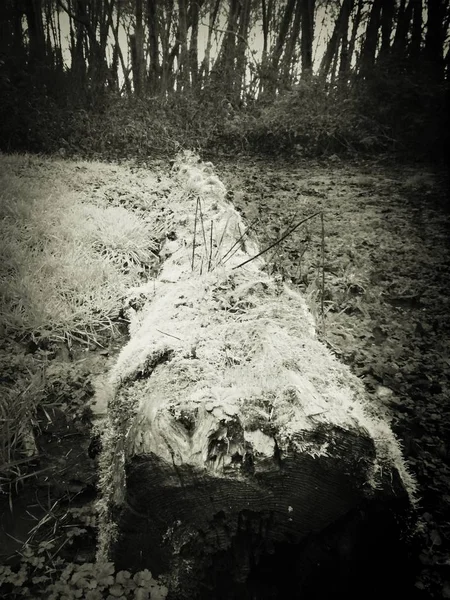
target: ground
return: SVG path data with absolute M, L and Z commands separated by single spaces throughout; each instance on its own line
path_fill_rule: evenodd
M 307 296 L 322 340 L 363 379 L 374 402 L 382 403 L 403 446 L 408 465 L 417 478 L 421 497 L 419 510 L 420 528 L 415 549 L 419 559 L 416 587 L 424 597 L 450 598 L 450 385 L 449 381 L 450 363 L 450 218 L 445 174 L 423 166 L 407 166 L 386 161 L 345 162 L 336 157 L 320 162 L 287 162 L 242 157 L 237 160 L 213 158 L 217 173 L 229 190 L 228 198 L 250 223 L 259 218 L 254 228 L 264 249 L 292 226 L 315 211 L 323 211 L 323 231 L 320 217 L 311 219 L 266 254 L 271 269 L 279 272 Z M 14 380 L 16 360 L 22 365 L 38 358 L 51 371 L 44 384 L 34 425 L 41 457 L 38 480 L 11 498 L 16 517 L 9 517 L 8 497 L 3 504 L 3 541 L 11 535 L 25 542 L 33 528 L 50 514 L 52 526 L 71 510 L 66 526 L 84 528 L 89 535 L 72 534 L 71 559 L 80 562 L 93 559 L 95 527 L 72 518 L 91 504 L 95 495 L 95 464 L 97 451 L 92 438 L 90 410 L 85 409 L 92 396 L 92 386 L 111 365 L 117 349 L 126 339 L 125 334 L 104 347 L 74 345 L 69 353 L 66 344 L 32 345 L 28 338 L 7 335 L 4 339 L 0 355 L 4 379 Z M 154 193 L 148 186 L 159 181 L 156 203 L 163 204 L 169 164 L 153 164 L 137 167 L 107 165 L 94 171 L 84 165 L 80 181 L 80 167 L 72 163 L 52 165 L 44 161 L 31 161 L 21 170 L 25 182 L 67 177 L 69 189 L 144 215 Z M 21 544 L 12 541 L 1 546 L 14 553 Z M 33 533 L 45 536 L 45 523 Z

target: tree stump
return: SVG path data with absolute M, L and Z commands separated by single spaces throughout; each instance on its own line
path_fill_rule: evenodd
M 317 340 L 314 322 L 302 296 L 281 281 L 264 273 L 262 257 L 238 266 L 259 252 L 256 242 L 243 234 L 245 227 L 237 212 L 225 202 L 225 188 L 206 166 L 185 157 L 175 165 L 176 190 L 170 199 L 178 208 L 159 279 L 129 293 L 130 338 L 112 371 L 108 421 L 103 435 L 100 557 L 110 556 L 121 569 L 147 569 L 167 582 L 171 598 L 326 598 L 337 590 L 364 593 L 359 585 L 378 585 L 377 569 L 399 568 L 398 552 L 403 525 L 413 503 L 414 483 L 405 468 L 399 446 L 386 420 L 369 403 L 362 383 Z

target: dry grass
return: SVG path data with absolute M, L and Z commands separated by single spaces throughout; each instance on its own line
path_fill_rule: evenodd
M 0 330 L 6 343 L 13 339 L 71 343 L 75 340 L 101 345 L 105 339 L 117 332 L 123 297 L 131 286 L 141 283 L 157 259 L 158 241 L 164 225 L 153 226 L 152 215 L 159 213 L 149 205 L 148 197 L 142 200 L 147 209 L 142 216 L 119 205 L 119 196 L 132 190 L 138 198 L 142 188 L 130 181 L 130 169 L 85 163 L 65 163 L 26 156 L 0 155 L 0 251 L 3 260 L 0 264 Z M 45 385 L 38 361 L 29 360 L 22 354 L 10 353 L 9 345 L 1 354 L 2 365 L 10 375 L 0 387 L 0 488 L 8 490 L 28 476 L 28 465 L 37 458 L 33 435 L 33 417 L 37 404 L 41 401 Z M 141 185 L 151 192 L 151 173 Z
M 160 232 L 134 213 L 118 206 L 101 207 L 87 202 L 82 195 L 64 188 L 63 182 L 49 178 L 41 179 L 26 178 L 10 169 L 1 178 L 0 208 L 1 234 L 0 250 L 4 259 L 0 267 L 0 277 L 2 288 L 0 299 L 0 323 L 6 333 L 48 338 L 53 340 L 86 339 L 97 342 L 106 331 L 114 333 L 115 325 L 121 306 L 121 299 L 129 287 L 140 281 L 143 270 L 154 262 Z M 17 156 L 18 163 L 26 159 Z

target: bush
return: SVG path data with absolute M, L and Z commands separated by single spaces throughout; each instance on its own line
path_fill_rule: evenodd
M 448 129 L 445 107 L 446 89 L 426 79 L 424 68 L 416 73 L 399 65 L 389 65 L 374 71 L 370 78 L 332 87 L 317 78 L 304 82 L 270 100 L 259 98 L 246 106 L 242 103 L 234 106 L 228 101 L 224 91 L 211 85 L 200 91 L 174 92 L 162 97 L 126 97 L 113 92 L 103 91 L 94 104 L 89 98 L 72 94 L 69 77 L 61 75 L 61 88 L 57 93 L 53 87 L 24 75 L 13 80 L 0 75 L 0 90 L 3 100 L 0 110 L 0 149 L 11 151 L 61 152 L 88 158 L 113 159 L 133 158 L 140 159 L 157 156 L 171 156 L 182 147 L 215 152 L 219 149 L 232 153 L 239 150 L 277 154 L 316 156 L 338 153 L 404 152 L 418 156 L 440 157 L 447 142 L 444 132 Z

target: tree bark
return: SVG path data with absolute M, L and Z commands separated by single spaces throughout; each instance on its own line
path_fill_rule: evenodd
M 370 14 L 368 23 L 365 34 L 365 38 L 362 49 L 360 63 L 359 73 L 361 77 L 368 77 L 371 73 L 375 64 L 376 53 L 380 23 L 380 17 L 383 0 L 374 0 Z
M 189 47 L 189 62 L 192 87 L 193 91 L 198 91 L 199 87 L 199 74 L 198 51 L 198 42 L 199 20 L 199 5 L 195 0 L 192 5 L 192 18 L 191 35 Z
M 329 41 L 321 62 L 319 70 L 319 76 L 326 79 L 329 74 L 330 68 L 334 57 L 339 51 L 340 42 L 343 38 L 347 39 L 347 35 L 349 18 L 353 5 L 353 0 L 343 0 L 337 20 L 331 37 Z M 346 70 L 346 66 L 343 65 L 342 69 Z
M 398 13 L 397 23 L 392 50 L 397 61 L 401 61 L 407 56 L 407 38 L 413 11 L 413 0 L 410 0 L 406 6 L 406 0 L 402 0 Z
M 158 5 L 158 0 L 147 0 L 147 20 L 148 28 L 150 61 L 148 83 L 148 88 L 151 93 L 156 93 L 160 91 L 160 74 L 159 51 L 158 36 L 159 38 Z
M 141 96 L 145 88 L 145 75 L 146 71 L 145 67 L 144 50 L 143 8 L 143 0 L 136 0 L 135 9 L 135 18 L 136 20 L 134 34 L 130 38 L 130 46 L 131 52 L 134 90 L 137 96 Z
M 393 22 L 395 7 L 395 0 L 383 0 L 381 11 L 381 45 L 379 55 L 379 61 L 386 61 L 390 55 L 391 43 L 391 37 L 393 26 Z
M 45 46 L 45 37 L 43 19 L 42 0 L 24 0 L 24 9 L 27 22 L 29 41 L 29 64 L 32 65 L 45 62 L 46 55 Z
M 302 26 L 301 49 L 301 64 L 302 68 L 301 75 L 301 80 L 306 80 L 310 78 L 312 74 L 312 66 L 313 60 L 312 51 L 314 32 L 314 20 L 315 0 L 301 0 L 302 6 Z
M 355 16 L 353 20 L 352 29 L 351 35 L 348 48 L 348 64 L 349 70 L 355 52 L 356 44 L 357 33 L 361 22 L 362 15 L 362 11 L 364 0 L 358 0 L 358 2 Z
M 428 64 L 432 78 L 436 81 L 441 82 L 444 78 L 444 33 L 443 28 L 444 14 L 443 5 L 441 0 L 428 0 L 428 16 L 426 33 L 425 38 L 424 57 Z
M 289 89 L 292 83 L 292 75 L 294 56 L 295 49 L 300 35 L 300 30 L 302 14 L 302 7 L 301 2 L 297 1 L 295 8 L 295 12 L 291 31 L 288 39 L 286 42 L 282 62 L 282 74 L 281 81 L 282 85 L 285 89 Z
M 411 38 L 408 51 L 408 55 L 409 59 L 413 65 L 418 65 L 421 57 L 422 31 L 422 10 L 423 12 L 422 0 L 415 0 L 414 4 L 412 22 Z
M 206 83 L 206 79 L 209 75 L 210 71 L 211 58 L 212 40 L 212 36 L 220 6 L 222 0 L 215 0 L 213 7 L 209 14 L 208 27 L 207 40 L 204 57 L 202 63 L 200 71 L 200 76 L 203 80 L 204 83 Z

